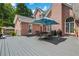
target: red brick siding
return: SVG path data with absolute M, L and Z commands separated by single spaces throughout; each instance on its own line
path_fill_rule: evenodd
M 61 29 L 62 31 L 62 26 L 61 28 L 62 24 L 61 26 L 62 14 L 62 7 L 61 3 L 53 3 L 52 9 L 50 13 L 49 12 L 48 17 L 53 19 L 60 24 L 55 25 L 52 25 L 52 28 L 50 29 L 55 30 Z
M 29 24 L 30 23 L 22 22 L 21 25 L 21 35 L 27 35 L 28 34 Z
M 68 7 L 63 4 L 62 5 L 62 27 L 63 31 L 62 29 L 64 35 L 65 33 L 66 35 L 65 30 L 65 22 L 67 18 L 72 16 L 73 18 L 73 13 L 71 8 Z
M 70 16 L 70 8 L 66 6 L 63 4 L 62 5 L 62 30 L 64 35 L 65 33 L 65 23 L 66 19 Z
M 39 25 L 33 24 L 32 28 L 32 32 L 35 33 L 37 31 L 41 31 L 41 27 L 40 29 L 41 26 Z
M 35 15 L 35 18 L 40 18 L 41 16 L 41 12 L 37 11 Z

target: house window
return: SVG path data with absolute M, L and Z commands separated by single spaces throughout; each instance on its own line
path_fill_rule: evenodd
M 29 33 L 33 32 L 32 31 L 32 24 L 29 24 Z
M 74 19 L 71 17 L 70 17 L 66 19 L 66 33 L 74 33 Z
M 40 15 L 39 18 L 42 18 L 44 16 Z

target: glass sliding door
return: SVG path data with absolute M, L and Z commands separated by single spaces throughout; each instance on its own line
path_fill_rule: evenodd
M 69 33 L 69 23 L 66 23 L 66 32 Z
M 70 33 L 74 33 L 74 23 L 72 23 L 74 22 L 70 23 Z
M 66 33 L 74 33 L 74 23 L 72 22 L 67 22 L 66 25 Z
M 67 34 L 74 33 L 74 21 L 73 17 L 70 17 L 66 19 L 65 26 L 65 30 Z

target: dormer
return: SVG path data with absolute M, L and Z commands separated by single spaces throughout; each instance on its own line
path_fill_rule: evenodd
M 43 13 L 44 11 L 39 8 L 36 8 L 33 15 L 34 18 L 42 18 L 43 17 Z

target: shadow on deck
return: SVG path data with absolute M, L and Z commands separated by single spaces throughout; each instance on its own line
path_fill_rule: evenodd
M 60 43 L 65 41 L 67 38 L 61 38 L 63 37 L 60 38 L 56 37 L 53 37 L 49 38 L 40 38 L 38 39 L 44 41 L 49 42 L 56 45 Z

